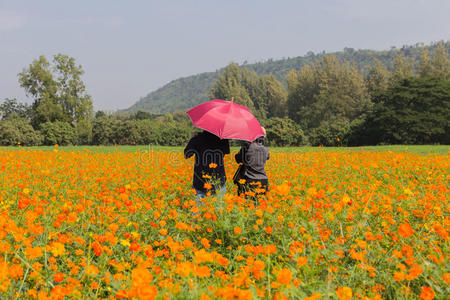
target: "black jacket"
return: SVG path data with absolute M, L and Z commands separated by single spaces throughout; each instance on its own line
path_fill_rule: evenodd
M 265 163 L 270 157 L 267 147 L 264 146 L 264 138 L 259 138 L 251 143 L 247 143 L 242 146 L 240 150 L 235 156 L 236 162 L 243 164 L 245 169 L 243 174 L 245 178 L 250 179 L 260 180 L 264 179 L 268 179 L 265 169 Z
M 229 154 L 230 150 L 229 141 L 218 137 L 208 132 L 204 131 L 191 139 L 184 150 L 184 154 L 185 158 L 189 158 L 195 155 L 195 161 L 193 181 L 193 185 L 195 189 L 205 192 L 207 191 L 204 187 L 205 182 L 211 182 L 211 179 L 207 179 L 203 178 L 203 175 L 208 175 L 217 180 L 220 186 L 213 186 L 211 192 L 216 192 L 214 191 L 224 185 L 226 181 L 226 177 L 224 165 L 224 155 Z M 211 163 L 218 165 L 214 168 L 210 168 Z

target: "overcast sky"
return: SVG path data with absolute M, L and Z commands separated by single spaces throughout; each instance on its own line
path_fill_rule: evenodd
M 82 0 L 72 1 L 50 0 L 0 0 L 0 103 L 5 98 L 16 98 L 20 101 L 31 103 L 18 84 L 17 74 L 41 54 L 50 59 L 54 54 L 61 53 L 74 57 L 82 65 L 85 72 L 83 79 L 87 86 L 88 93 L 92 95 L 95 109 L 115 110 L 129 107 L 141 97 L 177 78 L 218 69 L 233 61 L 240 63 L 246 60 L 250 63 L 270 59 L 277 59 L 305 55 L 308 51 L 321 52 L 339 51 L 345 47 L 382 50 L 407 44 L 424 43 L 450 39 L 450 0 L 322 0 L 318 1 L 288 0 L 176 0 L 144 1 Z

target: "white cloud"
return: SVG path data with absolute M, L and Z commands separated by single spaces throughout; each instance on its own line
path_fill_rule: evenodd
M 24 14 L 17 12 L 12 11 L 0 10 L 0 30 L 11 30 L 20 28 L 24 26 L 26 22 L 26 18 Z

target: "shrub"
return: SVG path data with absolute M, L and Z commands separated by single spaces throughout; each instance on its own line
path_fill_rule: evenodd
M 161 124 L 161 137 L 160 144 L 170 146 L 177 146 L 186 145 L 189 140 L 191 136 L 193 131 L 193 127 L 189 123 L 183 122 L 178 122 L 172 121 L 170 122 L 165 122 Z
M 54 144 L 63 145 L 70 145 L 75 144 L 77 136 L 75 129 L 72 125 L 66 122 L 57 121 L 55 122 L 48 122 L 41 124 L 41 133 L 44 139 L 43 143 L 46 145 L 56 145 Z
M 117 143 L 115 136 L 115 131 L 120 125 L 123 122 L 113 117 L 99 115 L 100 116 L 93 121 L 92 136 L 92 144 L 97 145 L 109 145 Z
M 264 123 L 267 135 L 268 144 L 271 146 L 297 146 L 306 145 L 308 142 L 307 138 L 304 134 L 300 126 L 290 119 L 286 118 L 281 118 L 275 117 L 268 120 Z
M 309 140 L 313 146 L 338 146 L 347 144 L 347 138 L 350 131 L 350 122 L 346 120 L 339 120 L 337 121 L 324 121 L 316 128 L 312 129 L 309 135 Z
M 92 131 L 93 127 L 91 123 L 87 121 L 83 120 L 78 122 L 75 126 L 76 136 L 76 141 L 75 141 L 77 145 L 87 145 L 91 144 L 92 140 Z
M 6 146 L 11 145 L 16 145 L 19 143 L 26 146 L 31 146 L 40 145 L 42 142 L 42 137 L 39 131 L 35 131 L 31 125 L 27 120 L 20 118 L 11 118 L 0 121 L 0 145 Z
M 139 135 L 140 139 L 139 140 L 139 144 L 150 145 L 158 145 L 161 143 L 162 137 L 160 126 L 158 122 L 153 120 L 146 119 L 144 120 L 138 120 L 137 123 L 137 128 Z

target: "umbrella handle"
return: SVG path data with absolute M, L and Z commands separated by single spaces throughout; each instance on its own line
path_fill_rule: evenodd
M 234 101 L 234 97 L 232 97 L 231 101 L 233 104 Z

